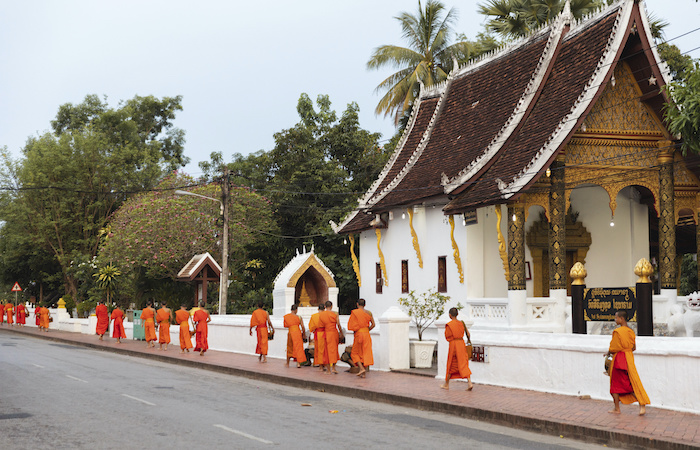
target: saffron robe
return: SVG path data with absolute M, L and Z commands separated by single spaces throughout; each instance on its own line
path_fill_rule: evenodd
M 12 325 L 14 321 L 13 318 L 13 311 L 14 307 L 11 303 L 7 303 L 5 306 L 5 313 L 7 320 L 8 324 Z
M 22 325 L 26 324 L 26 321 L 27 311 L 24 305 L 25 304 L 18 304 L 16 308 L 16 319 L 18 324 L 22 324 Z
M 40 313 L 41 307 L 37 306 L 35 306 L 34 309 L 35 323 L 37 327 L 41 327 L 41 317 Z
M 622 326 L 614 329 L 609 349 L 609 352 L 613 354 L 613 363 L 610 370 L 611 393 L 615 393 L 620 394 L 620 401 L 625 404 L 629 404 L 637 402 L 641 405 L 648 405 L 650 401 L 638 375 L 634 361 L 633 350 L 635 347 L 635 335 L 633 330 L 626 326 Z M 627 392 L 614 392 L 614 390 L 621 391 Z
M 155 329 L 154 314 L 154 310 L 151 308 L 147 308 L 142 311 L 140 318 L 141 318 L 143 322 L 145 333 L 145 340 L 148 342 L 155 341 L 156 339 Z
M 40 326 L 48 330 L 49 326 L 49 312 L 48 308 L 44 307 L 39 308 L 40 320 Z
M 372 344 L 369 327 L 372 320 L 372 316 L 364 310 L 359 308 L 352 311 L 348 323 L 348 329 L 354 332 L 353 347 L 352 345 L 351 358 L 355 364 L 362 363 L 365 367 L 373 365 L 373 361 Z
M 170 310 L 165 308 L 160 308 L 157 312 L 156 316 L 156 320 L 159 325 L 159 344 L 167 343 L 171 343 L 169 327 L 170 329 L 170 319 L 171 317 Z
M 256 328 L 257 343 L 255 353 L 262 355 L 268 355 L 268 330 L 267 326 L 268 314 L 265 310 L 259 308 L 252 312 L 250 326 Z
M 97 317 L 96 332 L 97 335 L 104 335 L 107 331 L 109 327 L 110 318 L 108 309 L 106 305 L 102 304 L 98 304 L 95 309 L 96 319 Z
M 175 316 L 176 323 L 180 326 L 180 346 L 182 350 L 188 348 L 192 348 L 191 338 L 189 324 L 189 312 L 183 309 L 176 311 Z
M 4 305 L 0 303 L 0 324 L 4 323 L 5 318 L 4 309 Z
M 325 350 L 326 346 L 325 337 L 325 329 L 320 324 L 320 312 L 319 312 L 312 315 L 309 322 L 309 330 L 314 333 L 314 364 L 319 365 L 328 364 L 327 357 Z M 326 357 L 324 360 L 324 354 Z
M 338 320 L 338 315 L 332 311 L 324 311 L 320 313 L 320 320 L 321 324 L 324 328 L 325 333 L 326 349 L 324 358 L 327 358 L 327 364 L 335 364 L 339 359 L 339 353 L 338 349 L 339 341 L 339 334 L 337 326 Z
M 207 319 L 209 315 L 205 309 L 199 309 L 194 313 L 193 320 L 196 324 L 196 345 L 194 349 L 196 351 L 203 351 L 205 352 L 208 348 L 208 328 Z
M 291 313 L 285 315 L 283 324 L 285 328 L 288 328 L 287 356 L 295 359 L 299 363 L 307 361 L 304 349 L 302 332 L 301 329 L 301 319 L 298 315 Z
M 110 319 L 114 321 L 113 325 L 113 329 L 112 338 L 126 338 L 125 328 L 123 324 L 124 314 L 122 310 L 116 307 L 112 312 Z
M 445 331 L 445 335 L 446 339 L 449 343 L 447 362 L 446 380 L 457 378 L 470 378 L 472 373 L 469 368 L 466 344 L 463 338 L 465 331 L 462 321 L 454 319 L 446 324 Z

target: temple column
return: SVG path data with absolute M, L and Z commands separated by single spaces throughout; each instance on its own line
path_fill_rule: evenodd
M 550 215 L 549 228 L 549 297 L 556 302 L 555 309 L 555 321 L 561 325 L 563 331 L 565 323 L 565 316 L 567 289 L 566 244 L 566 221 L 565 172 L 564 156 L 560 155 L 551 165 L 551 183 L 549 199 L 549 211 Z
M 664 140 L 658 142 L 659 152 L 657 158 L 659 165 L 659 204 L 660 208 L 659 227 L 659 281 L 662 295 L 668 297 L 668 311 L 666 315 L 670 314 L 671 307 L 676 304 L 677 297 L 676 264 L 676 248 L 674 200 L 674 174 L 673 146 L 671 141 Z
M 524 208 L 522 204 L 512 204 L 507 207 L 508 215 L 507 214 L 508 225 L 508 259 L 509 269 L 508 286 L 509 308 L 509 319 L 511 326 L 519 327 L 527 325 L 527 300 L 525 278 L 525 270 L 524 227 L 525 221 Z

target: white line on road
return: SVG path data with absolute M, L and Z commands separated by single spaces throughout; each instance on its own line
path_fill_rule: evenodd
M 42 368 L 42 369 L 45 367 L 37 364 L 31 364 L 34 366 L 38 368 Z
M 138 401 L 151 406 L 156 406 L 155 404 L 136 397 L 131 396 L 127 394 L 121 394 L 122 396 Z
M 244 432 L 232 429 L 223 425 L 217 424 L 214 425 L 214 426 L 229 432 L 245 437 L 249 439 L 257 441 L 266 444 L 274 444 L 274 442 L 270 441 L 251 435 Z
M 66 378 L 67 377 L 74 380 L 86 383 L 88 383 L 87 381 L 73 376 L 69 375 L 66 374 Z

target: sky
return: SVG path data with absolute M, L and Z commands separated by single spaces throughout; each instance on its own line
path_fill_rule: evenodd
M 314 99 L 320 94 L 327 94 L 339 116 L 351 101 L 360 106 L 360 127 L 389 138 L 395 133 L 392 120 L 373 113 L 379 97 L 374 88 L 394 70 L 368 71 L 365 66 L 375 47 L 386 44 L 403 45 L 400 26 L 395 16 L 404 11 L 416 13 L 417 0 L 360 0 L 346 1 L 322 0 L 260 0 L 243 2 L 231 0 L 98 0 L 0 0 L 0 148 L 6 146 L 17 159 L 28 137 L 47 132 L 60 104 L 81 102 L 88 93 L 106 97 L 111 107 L 136 95 L 161 97 L 183 95 L 182 107 L 173 124 L 186 132 L 185 154 L 192 161 L 184 170 L 195 177 L 201 172 L 197 165 L 215 151 L 222 152 L 228 162 L 234 153 L 245 154 L 274 147 L 274 133 L 293 127 L 299 120 L 295 107 L 302 92 Z M 667 21 L 666 38 L 671 39 L 700 27 L 700 3 L 693 0 L 647 0 L 647 8 L 657 17 Z M 459 12 L 455 30 L 472 38 L 483 28 L 484 20 L 477 12 L 477 4 L 486 0 L 442 0 L 445 5 Z M 671 41 L 694 58 L 699 58 L 700 30 Z

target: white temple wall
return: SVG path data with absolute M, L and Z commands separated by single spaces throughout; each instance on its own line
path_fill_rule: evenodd
M 481 297 L 491 298 L 492 297 L 506 297 L 508 292 L 503 263 L 498 248 L 497 220 L 495 209 L 497 207 L 501 208 L 502 216 L 500 227 L 503 237 L 507 243 L 508 229 L 508 216 L 507 207 L 499 205 L 480 208 L 477 213 L 481 212 L 483 217 L 478 215 L 479 224 L 470 226 L 480 226 L 482 230 L 481 235 L 483 249 L 482 262 L 484 277 L 484 292 Z M 471 271 L 471 267 L 467 269 Z

